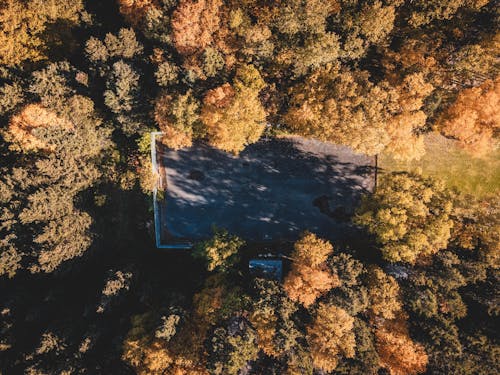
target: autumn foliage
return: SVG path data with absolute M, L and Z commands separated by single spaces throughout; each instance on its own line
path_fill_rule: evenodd
M 326 265 L 326 261 L 328 257 L 333 251 L 332 245 L 328 242 L 318 238 L 313 233 L 306 233 L 294 244 L 294 251 L 292 254 L 293 261 L 292 268 L 285 280 L 284 287 L 290 298 L 301 303 L 307 307 L 313 304 L 318 297 L 332 288 L 339 285 L 339 279 L 329 271 Z
M 374 266 L 370 268 L 368 276 L 368 285 L 369 287 L 368 292 L 370 300 L 370 310 L 375 315 L 387 319 L 391 319 L 395 318 L 395 314 L 399 312 L 402 308 L 402 304 L 400 298 L 400 291 L 398 283 L 392 276 L 388 275 L 380 268 Z
M 219 29 L 221 20 L 220 16 L 222 0 L 181 0 L 173 14 L 172 23 L 173 39 L 175 47 L 180 54 L 187 56 L 203 50 L 208 46 L 214 43 L 214 38 Z
M 481 375 L 500 374 L 500 352 L 498 344 L 500 233 L 499 167 L 500 101 L 500 14 L 497 0 L 0 0 L 0 374 L 279 375 Z M 182 169 L 175 193 L 166 182 L 168 161 L 158 153 L 158 167 L 151 158 L 152 133 Z M 254 172 L 254 182 L 239 178 L 252 192 L 252 207 L 238 207 L 243 191 L 233 184 L 241 169 Z M 264 242 L 255 231 L 267 223 L 281 233 L 268 233 Z M 161 243 L 192 247 L 189 252 L 156 248 Z M 272 197 L 283 192 L 292 207 L 273 204 Z M 314 174 L 315 189 L 304 191 L 310 184 L 299 183 L 308 172 Z M 173 219 L 191 235 L 165 228 Z M 326 238 L 296 231 L 308 225 Z M 213 225 L 214 236 L 208 236 L 200 222 Z M 236 210 L 223 210 L 217 202 L 225 200 Z M 273 260 L 253 268 L 253 258 Z M 235 233 L 217 227 L 233 220 L 230 226 Z M 284 141 L 299 137 L 308 144 Z
M 260 91 L 265 85 L 257 69 L 250 65 L 240 67 L 237 71 L 233 86 L 227 83 L 219 87 L 208 91 L 205 95 L 201 112 L 201 119 L 205 126 L 209 144 L 217 148 L 236 154 L 243 150 L 246 145 L 256 142 L 263 133 L 266 114 L 258 96 Z
M 413 375 L 425 372 L 428 361 L 428 357 L 422 345 L 413 341 L 409 336 L 408 327 L 403 315 L 400 314 L 395 320 L 385 322 L 382 326 L 377 329 L 375 333 L 377 351 L 380 357 L 381 365 L 387 368 L 391 375 Z
M 199 110 L 200 106 L 198 101 L 189 92 L 183 95 L 180 95 L 175 98 L 167 94 L 160 95 L 157 99 L 155 105 L 155 120 L 163 134 L 161 141 L 167 146 L 174 149 L 191 146 L 194 137 L 199 136 L 200 129 Z
M 380 245 L 383 257 L 390 262 L 402 261 L 414 264 L 419 257 L 424 257 L 433 254 L 447 246 L 453 224 L 450 216 L 453 207 L 451 195 L 442 182 L 437 182 L 420 176 L 403 173 L 394 173 L 381 180 L 380 186 L 372 196 L 365 198 L 359 210 L 355 221 L 359 224 L 364 226 L 375 235 Z
M 321 303 L 318 307 L 315 318 L 312 323 L 307 329 L 307 340 L 311 351 L 314 367 L 321 370 L 329 372 L 334 370 L 337 366 L 338 361 L 341 356 L 352 358 L 355 353 L 355 336 L 352 331 L 354 322 L 354 318 L 349 315 L 345 310 L 336 306 Z
M 21 110 L 21 112 L 11 118 L 6 135 L 7 139 L 25 151 L 48 150 L 53 149 L 53 146 L 47 144 L 36 135 L 37 129 L 53 127 L 68 130 L 74 126 L 66 119 L 60 117 L 38 104 L 29 104 Z
M 498 134 L 500 130 L 500 76 L 494 81 L 488 80 L 480 86 L 463 90 L 458 96 L 456 100 L 443 115 L 440 120 L 440 128 L 444 135 L 457 139 L 465 150 L 476 156 L 486 155 L 498 147 Z
M 131 25 L 137 27 L 142 23 L 144 18 L 149 10 L 154 8 L 158 6 L 158 0 L 118 0 L 120 12 Z
M 83 9 L 83 2 L 79 0 L 35 1 L 11 0 L 3 0 L 0 4 L 0 64 L 17 65 L 27 61 L 38 61 L 47 58 L 47 38 L 43 35 L 49 24 L 59 21 L 66 23 L 64 27 L 60 26 L 58 30 L 52 30 L 52 41 L 60 39 L 67 30 L 66 25 L 77 25 L 80 20 L 80 13 Z

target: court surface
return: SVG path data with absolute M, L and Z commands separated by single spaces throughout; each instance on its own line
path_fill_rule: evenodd
M 356 154 L 346 147 L 295 137 L 288 137 L 261 141 L 248 147 L 237 157 L 202 144 L 176 151 L 159 147 L 160 166 L 166 172 L 167 186 L 161 220 L 162 224 L 171 236 L 196 240 L 210 236 L 213 226 L 223 228 L 248 240 L 295 240 L 302 231 L 307 229 L 325 238 L 336 240 L 349 230 L 348 218 L 363 192 L 372 191 L 374 178 L 373 158 Z

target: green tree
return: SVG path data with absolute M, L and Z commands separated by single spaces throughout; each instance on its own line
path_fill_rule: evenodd
M 370 324 L 359 318 L 355 318 L 353 330 L 356 340 L 356 355 L 352 358 L 341 358 L 335 370 L 336 373 L 344 375 L 353 374 L 377 374 L 380 368 L 380 359 L 376 350 L 375 343 L 375 338 Z
M 112 112 L 126 135 L 133 135 L 139 131 L 141 127 L 136 110 L 139 103 L 139 82 L 140 76 L 131 65 L 126 63 L 122 60 L 113 64 L 112 69 L 106 83 L 106 89 L 104 92 L 104 101 L 106 105 Z
M 347 311 L 351 316 L 355 316 L 360 313 L 365 312 L 369 305 L 369 297 L 367 288 L 363 280 L 366 272 L 362 262 L 355 259 L 349 254 L 342 253 L 333 256 L 328 260 L 328 264 L 333 274 L 337 276 L 340 285 L 339 285 L 329 293 L 328 297 L 331 302 L 337 306 Z
M 240 249 L 244 244 L 244 241 L 236 236 L 230 234 L 224 229 L 215 230 L 214 236 L 210 239 L 196 244 L 193 249 L 193 257 L 204 260 L 208 271 L 216 271 L 227 272 L 238 260 L 238 253 Z
M 255 329 L 258 336 L 258 344 L 260 349 L 264 351 L 267 355 L 275 357 L 290 356 L 293 351 L 297 349 L 299 344 L 298 340 L 304 336 L 299 330 L 292 318 L 298 308 L 297 304 L 290 300 L 281 286 L 279 282 L 260 279 L 255 279 L 253 285 L 253 289 L 255 294 L 252 303 L 252 310 L 249 319 Z
M 403 261 L 414 264 L 417 258 L 430 255 L 447 246 L 453 224 L 450 216 L 453 207 L 452 198 L 452 193 L 446 189 L 443 183 L 413 174 L 401 173 L 394 173 L 386 176 L 381 180 L 379 187 L 373 195 L 365 197 L 355 219 L 355 223 L 366 227 L 370 233 L 374 234 L 381 248 L 383 258 L 391 262 Z
M 464 274 L 465 273 L 460 260 L 456 255 L 449 251 L 443 251 L 436 254 L 433 258 L 432 265 L 418 270 L 412 274 L 411 279 L 412 291 L 407 294 L 407 303 L 414 313 L 419 314 L 428 319 L 442 315 L 452 320 L 465 317 L 467 314 L 466 306 L 458 290 L 467 285 L 468 281 Z
M 92 242 L 92 237 L 89 231 L 92 220 L 88 214 L 77 209 L 74 204 L 77 194 L 93 185 L 102 175 L 96 161 L 110 146 L 109 131 L 100 126 L 100 120 L 95 114 L 92 102 L 87 98 L 75 96 L 65 101 L 66 110 L 65 119 L 71 126 L 67 127 L 43 125 L 36 128 L 32 133 L 44 147 L 41 151 L 18 158 L 18 162 L 9 169 L 4 168 L 0 182 L 1 199 L 5 208 L 2 212 L 2 236 L 9 241 L 1 246 L 7 246 L 6 251 L 2 249 L 2 260 L 7 259 L 7 272 L 12 275 L 20 256 L 23 265 L 32 272 L 52 272 L 67 260 L 80 256 L 86 251 Z
M 208 369 L 210 374 L 219 375 L 227 374 L 230 375 L 238 375 L 243 368 L 248 362 L 256 359 L 258 353 L 257 338 L 255 332 L 245 321 L 241 320 L 238 324 L 238 328 L 234 333 L 234 328 L 227 328 L 219 327 L 215 329 L 213 336 L 209 339 L 208 358 Z M 231 326 L 232 321 L 228 322 Z
M 203 136 L 203 130 L 199 115 L 200 113 L 200 105 L 190 90 L 185 94 L 181 94 L 174 97 L 168 94 L 162 94 L 157 98 L 155 106 L 155 119 L 161 131 L 165 133 L 161 141 L 168 147 L 175 149 L 191 146 L 193 138 L 199 138 Z

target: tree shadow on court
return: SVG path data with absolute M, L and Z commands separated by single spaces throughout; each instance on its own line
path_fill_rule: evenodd
M 350 226 L 348 218 L 362 194 L 370 190 L 373 171 L 370 159 L 353 153 L 340 146 L 332 146 L 331 153 L 304 150 L 294 139 L 273 139 L 248 146 L 238 157 L 201 144 L 176 151 L 160 148 L 161 167 L 167 171 L 166 209 L 160 220 L 174 236 L 200 239 L 209 236 L 213 225 L 224 228 L 249 240 L 275 239 L 294 240 L 301 231 L 308 229 L 327 238 L 336 239 Z M 318 207 L 318 199 L 323 200 Z

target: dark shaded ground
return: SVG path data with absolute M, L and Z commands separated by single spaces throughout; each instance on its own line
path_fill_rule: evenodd
M 295 240 L 300 232 L 307 229 L 323 237 L 333 240 L 341 239 L 350 225 L 346 222 L 361 194 L 373 188 L 373 158 L 353 153 L 349 148 L 297 137 L 279 139 L 263 140 L 248 147 L 237 157 L 201 144 L 177 151 L 159 148 L 160 159 L 167 176 L 167 187 L 164 209 L 161 220 L 173 237 L 197 240 L 210 236 L 213 226 L 221 227 L 248 240 Z

